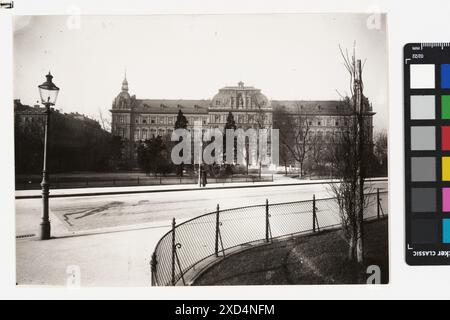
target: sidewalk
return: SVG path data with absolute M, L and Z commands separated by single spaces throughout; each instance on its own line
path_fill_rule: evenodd
M 58 238 L 44 241 L 28 239 L 21 239 L 16 241 L 16 281 L 18 285 L 40 285 L 63 286 L 74 282 L 73 270 L 82 287 L 91 286 L 150 286 L 151 277 L 150 266 L 150 260 L 153 248 L 164 233 L 168 231 L 170 227 L 163 227 L 121 232 L 112 232 L 92 235 Z
M 274 182 L 253 182 L 219 183 L 209 184 L 205 187 L 200 188 L 197 184 L 177 185 L 136 186 L 126 187 L 109 187 L 87 188 L 61 189 L 51 189 L 50 194 L 50 198 L 63 197 L 73 197 L 90 195 L 91 196 L 123 194 L 149 193 L 164 192 L 193 191 L 211 189 L 249 188 L 298 185 L 331 183 L 329 182 L 338 181 L 332 179 L 318 180 L 299 180 L 283 176 L 284 175 L 274 175 Z M 41 190 L 16 190 L 16 199 L 26 199 L 41 198 Z M 369 181 L 387 181 L 388 177 L 383 177 L 379 178 L 366 179 Z

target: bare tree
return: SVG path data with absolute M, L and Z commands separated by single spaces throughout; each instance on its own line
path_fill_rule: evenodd
M 326 162 L 327 146 L 324 142 L 322 137 L 317 134 L 312 134 L 311 132 L 309 140 L 310 146 L 310 153 L 309 158 L 312 163 L 315 170 L 322 169 L 325 165 Z
M 385 130 L 377 132 L 374 138 L 374 154 L 376 158 L 377 162 L 379 168 L 377 173 L 384 175 L 388 174 L 387 173 L 387 169 L 388 149 L 388 141 L 387 132 Z
M 255 94 L 251 96 L 251 100 L 252 102 L 256 107 L 255 112 L 256 110 L 255 124 L 256 122 L 256 129 L 258 133 L 257 136 L 259 140 L 259 130 L 264 128 L 267 121 L 267 113 L 265 109 L 265 103 L 267 103 L 263 100 L 260 100 L 259 96 Z M 262 164 L 262 155 L 259 155 L 258 159 L 259 165 L 259 178 L 261 178 Z M 248 156 L 248 147 L 246 151 L 246 152 Z
M 363 226 L 364 212 L 368 205 L 368 201 L 365 196 L 365 181 L 367 168 L 366 167 L 368 127 L 365 122 L 364 105 L 365 100 L 363 94 L 362 68 L 361 61 L 356 59 L 355 48 L 350 58 L 347 49 L 345 52 L 339 47 L 346 68 L 349 74 L 351 96 L 344 99 L 342 108 L 345 113 L 341 122 L 340 131 L 338 135 L 334 137 L 335 141 L 331 154 L 331 162 L 334 168 L 334 172 L 341 183 L 331 185 L 331 189 L 338 200 L 343 229 L 349 244 L 349 259 L 357 262 L 362 263 L 364 259 L 364 231 Z
M 339 183 L 331 183 L 330 188 L 337 199 L 340 213 L 342 228 L 349 245 L 348 258 L 353 261 L 362 262 L 364 258 L 363 235 L 363 214 L 369 205 L 368 200 L 364 195 L 370 188 L 361 182 L 360 163 L 364 161 L 364 155 L 360 154 L 361 150 L 358 142 L 360 133 L 358 127 L 358 117 L 353 113 L 349 115 L 342 116 L 342 124 L 340 127 L 339 134 L 333 137 L 333 142 L 330 149 L 330 162 L 337 179 L 339 179 Z M 346 106 L 350 107 L 351 100 L 346 100 Z
M 287 169 L 288 165 L 295 165 L 295 161 L 291 155 L 291 153 L 287 147 L 288 142 L 287 141 L 290 136 L 286 131 L 289 127 L 288 122 L 289 113 L 285 110 L 285 106 L 280 108 L 273 109 L 273 128 L 279 130 L 279 154 L 280 160 L 284 167 L 285 175 L 287 175 L 288 171 Z
M 278 110 L 275 116 L 278 122 L 277 126 L 280 127 L 280 142 L 283 148 L 285 148 L 289 154 L 300 166 L 300 178 L 303 177 L 304 171 L 304 165 L 313 147 L 314 141 L 311 137 L 312 130 L 311 129 L 314 117 L 308 114 L 302 110 L 301 106 L 297 105 L 296 108 L 295 113 L 290 113 L 283 110 Z
M 285 145 L 281 144 L 279 147 L 279 150 L 280 158 L 284 166 L 285 175 L 287 176 L 288 174 L 288 169 L 287 169 L 290 158 L 289 156 L 289 152 Z
M 99 114 L 100 122 L 102 129 L 106 131 L 111 132 L 111 121 L 107 119 L 104 117 L 102 112 L 100 108 L 98 110 Z

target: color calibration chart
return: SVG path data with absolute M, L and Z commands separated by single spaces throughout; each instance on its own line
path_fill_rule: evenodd
M 407 263 L 411 265 L 450 265 L 450 43 L 417 43 L 406 45 L 404 49 L 404 110 L 405 160 L 406 256 Z

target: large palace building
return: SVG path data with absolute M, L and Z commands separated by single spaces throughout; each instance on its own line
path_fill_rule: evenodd
M 195 123 L 201 122 L 204 128 L 224 128 L 229 111 L 233 114 L 237 127 L 245 129 L 252 128 L 272 128 L 274 114 L 278 111 L 282 114 L 295 116 L 300 113 L 308 115 L 309 127 L 312 133 L 326 138 L 331 136 L 338 130 L 340 117 L 347 112 L 341 101 L 268 100 L 261 90 L 250 86 L 245 86 L 243 82 L 239 82 L 237 86 L 228 86 L 221 88 L 211 100 L 183 100 L 137 99 L 135 95 L 130 95 L 126 76 L 122 83 L 121 91 L 113 101 L 111 110 L 112 116 L 111 134 L 122 137 L 128 151 L 125 152 L 132 162 L 135 157 L 135 147 L 137 142 L 146 140 L 157 135 L 163 136 L 172 133 L 179 109 L 188 120 L 188 128 L 192 128 Z M 372 118 L 374 114 L 370 106 L 366 111 L 370 135 L 372 137 Z

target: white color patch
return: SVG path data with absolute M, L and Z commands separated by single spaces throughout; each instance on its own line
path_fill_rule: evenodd
M 435 64 L 412 64 L 410 67 L 410 89 L 431 89 L 435 88 Z

